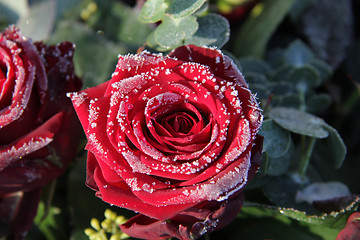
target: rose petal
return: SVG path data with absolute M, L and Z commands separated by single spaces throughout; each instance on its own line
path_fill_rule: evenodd
M 0 148 L 0 170 L 2 170 L 22 157 L 43 147 L 47 145 L 52 141 L 53 141 L 53 137 L 58 130 L 61 124 L 63 117 L 63 113 L 58 113 L 45 123 L 33 131 L 17 141 L 16 142 Z
M 175 57 L 180 60 L 187 62 L 194 62 L 209 66 L 216 76 L 225 79 L 230 79 L 239 84 L 243 86 L 248 86 L 235 63 L 228 57 L 222 54 L 219 50 L 207 48 L 200 47 L 193 45 L 187 45 L 183 46 L 177 48 L 167 55 L 171 57 Z

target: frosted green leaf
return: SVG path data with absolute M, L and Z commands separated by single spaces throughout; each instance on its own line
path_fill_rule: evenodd
M 290 75 L 288 79 L 289 82 L 294 83 L 297 89 L 302 92 L 302 91 L 305 92 L 309 89 L 317 87 L 321 83 L 321 79 L 319 73 L 315 68 L 310 65 L 305 65 L 303 66 L 295 69 Z
M 158 44 L 161 47 L 165 49 L 170 49 L 175 47 L 181 44 L 184 40 L 184 39 L 189 37 L 195 33 L 198 28 L 198 24 L 196 20 L 196 17 L 192 16 L 188 16 L 183 18 L 179 18 L 165 17 L 162 22 L 155 30 L 153 38 L 154 42 Z
M 193 13 L 199 9 L 206 1 L 204 0 L 172 0 L 174 1 L 170 1 L 170 4 L 166 12 L 176 18 L 187 16 Z
M 253 72 L 260 73 L 265 75 L 269 73 L 271 70 L 271 66 L 270 68 L 269 64 L 264 61 L 263 60 L 252 57 L 248 57 L 246 58 L 240 59 L 240 63 L 242 68 L 242 72 L 245 74 L 248 72 Z
M 347 151 L 346 146 L 336 129 L 325 123 L 324 128 L 329 132 L 329 136 L 321 141 L 318 141 L 318 142 L 315 147 L 317 151 L 321 154 L 322 158 L 331 163 L 334 168 L 339 168 L 342 164 L 345 158 Z
M 315 112 L 320 112 L 325 110 L 330 106 L 332 101 L 330 96 L 327 94 L 324 93 L 320 94 L 312 95 L 306 102 L 306 108 L 308 112 L 317 113 Z
M 270 156 L 276 158 L 283 156 L 288 150 L 290 146 L 291 142 L 291 138 L 290 133 L 279 126 L 273 121 L 273 120 L 269 119 L 264 121 L 261 128 L 259 132 L 260 135 L 264 136 L 264 143 L 263 148 L 269 155 Z
M 167 6 L 164 1 L 165 0 L 147 0 L 144 4 L 141 10 L 139 15 L 139 19 L 141 22 L 148 23 L 154 23 L 162 19 L 165 15 L 165 13 Z
M 284 60 L 283 58 L 284 63 L 300 67 L 302 66 L 309 61 L 314 58 L 314 54 L 313 53 L 308 46 L 305 45 L 302 41 L 298 40 L 296 40 L 289 45 L 284 54 Z
M 299 134 L 317 138 L 325 138 L 329 136 L 329 132 L 327 128 L 325 128 L 326 122 L 325 124 L 324 120 L 314 115 L 293 108 L 277 107 L 272 109 L 269 113 L 270 118 L 274 120 L 280 126 L 289 131 Z
M 185 40 L 185 44 L 194 44 L 200 46 L 211 46 L 220 48 L 228 41 L 230 33 L 230 29 L 228 21 L 223 17 L 217 14 L 210 13 L 198 19 L 199 27 L 197 31 L 194 35 L 189 38 Z

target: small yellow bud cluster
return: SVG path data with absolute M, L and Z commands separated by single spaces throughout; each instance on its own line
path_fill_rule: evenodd
M 100 223 L 98 219 L 94 218 L 91 220 L 90 224 L 92 228 L 88 228 L 84 231 L 87 236 L 88 236 L 90 240 L 121 240 L 129 238 L 129 236 L 124 233 L 120 231 L 119 225 L 125 223 L 127 219 L 123 216 L 119 216 L 114 212 L 108 209 L 106 209 L 104 215 L 105 215 L 105 219 Z M 107 237 L 110 235 L 110 238 Z
M 81 11 L 80 15 L 81 19 L 87 21 L 91 16 L 92 15 L 98 10 L 98 6 L 95 1 L 90 1 L 86 7 Z

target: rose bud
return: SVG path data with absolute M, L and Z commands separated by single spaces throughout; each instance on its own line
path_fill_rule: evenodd
M 104 201 L 140 213 L 120 226 L 123 232 L 133 237 L 145 239 L 165 239 L 173 237 L 181 239 L 194 239 L 210 231 L 224 227 L 237 215 L 243 203 L 243 188 L 254 175 L 258 168 L 262 149 L 262 137 L 257 135 L 262 121 L 262 115 L 255 97 L 248 88 L 245 80 L 232 60 L 216 49 L 189 45 L 177 48 L 166 56 L 151 54 L 145 51 L 135 55 L 120 56 L 111 80 L 80 92 L 69 94 L 88 139 L 87 177 L 86 184 L 96 191 L 96 195 Z
M 54 46 L 48 46 L 40 42 L 35 43 L 23 36 L 16 27 L 10 26 L 0 34 L 0 84 L 1 88 L 0 105 L 0 216 L 0 223 L 5 225 L 10 235 L 9 239 L 21 239 L 24 234 L 31 226 L 34 217 L 36 213 L 42 187 L 61 175 L 76 153 L 77 143 L 81 133 L 78 129 L 81 128 L 71 103 L 66 96 L 66 92 L 80 90 L 81 82 L 75 75 L 72 60 L 75 46 L 67 41 Z

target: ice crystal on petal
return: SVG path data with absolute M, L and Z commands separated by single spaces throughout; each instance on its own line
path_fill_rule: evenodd
M 39 149 L 44 147 L 54 140 L 52 138 L 48 138 L 36 137 L 38 138 L 33 138 L 28 141 L 24 142 L 21 146 L 13 146 L 9 149 L 7 149 L 0 151 L 0 170 L 9 165 L 11 162 L 20 158 L 20 156 L 26 156 L 26 155 Z
M 74 92 L 72 93 L 67 93 L 67 97 L 69 97 L 73 103 L 75 107 L 79 107 L 87 98 L 87 94 L 86 92 L 82 92 L 76 93 L 78 92 Z

